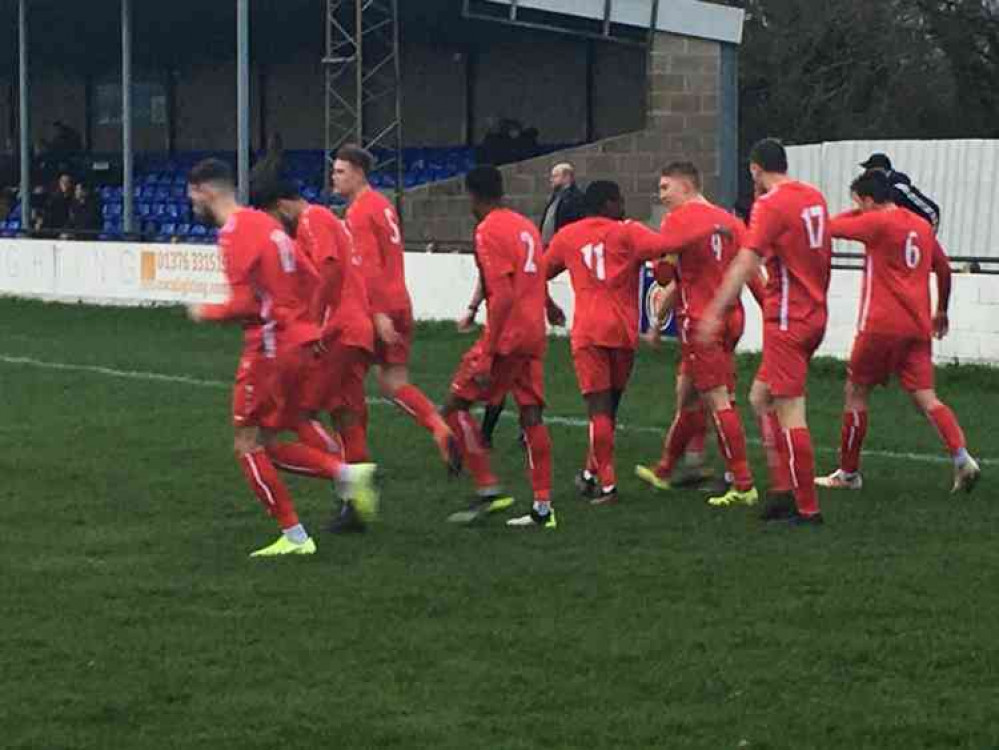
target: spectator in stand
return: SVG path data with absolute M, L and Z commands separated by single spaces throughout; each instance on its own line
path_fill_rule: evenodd
M 876 171 L 884 173 L 889 179 L 891 186 L 891 202 L 920 216 L 931 224 L 935 233 L 939 233 L 941 214 L 939 205 L 914 186 L 909 176 L 901 172 L 895 171 L 889 157 L 883 153 L 874 153 L 864 162 L 859 165 L 869 171 Z
M 568 163 L 561 163 L 554 166 L 551 173 L 550 183 L 553 191 L 542 215 L 540 227 L 543 244 L 547 247 L 556 233 L 565 226 L 584 217 L 583 194 L 577 186 L 575 180 L 575 171 L 573 165 Z
M 53 125 L 53 136 L 46 144 L 47 155 L 57 159 L 71 157 L 83 152 L 83 141 L 79 132 L 61 121 L 55 121 Z
M 55 232 L 65 230 L 70 225 L 70 213 L 74 198 L 74 185 L 72 177 L 68 174 L 64 173 L 59 176 L 55 189 L 46 198 L 39 230 Z
M 83 238 L 96 234 L 102 228 L 101 204 L 99 195 L 83 182 L 76 186 L 73 201 L 70 208 L 70 214 L 69 227 Z

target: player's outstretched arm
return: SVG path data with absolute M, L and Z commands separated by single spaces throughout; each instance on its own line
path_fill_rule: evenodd
M 872 214 L 866 214 L 856 210 L 852 210 L 837 215 L 830 219 L 830 233 L 833 238 L 849 240 L 865 243 L 869 243 L 873 241 L 877 232 L 877 223 Z
M 259 303 L 251 287 L 247 284 L 233 285 L 230 290 L 230 297 L 226 303 L 193 305 L 188 308 L 189 317 L 196 322 L 214 322 L 237 321 L 255 317 L 259 314 Z
M 718 333 L 722 324 L 723 316 L 741 295 L 743 288 L 752 277 L 759 275 L 762 262 L 761 256 L 752 250 L 743 248 L 737 255 L 729 267 L 721 286 L 701 321 L 695 335 L 700 342 L 710 342 Z

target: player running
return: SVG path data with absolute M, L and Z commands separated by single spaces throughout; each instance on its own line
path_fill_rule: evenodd
M 619 187 L 615 182 L 597 181 L 590 184 L 584 196 L 588 217 L 564 228 L 556 234 L 545 255 L 549 281 L 568 268 L 575 297 L 575 310 L 571 333 L 571 347 L 579 386 L 588 407 L 590 422 L 590 442 L 586 466 L 577 476 L 577 489 L 595 505 L 616 504 L 618 500 L 614 455 L 616 420 L 619 406 L 631 374 L 638 342 L 639 312 L 638 289 L 644 263 L 677 251 L 686 244 L 706 237 L 716 231 L 716 225 L 660 234 L 639 223 L 624 220 L 625 204 Z
M 487 322 L 482 335 L 463 358 L 452 384 L 444 415 L 456 435 L 466 466 L 471 470 L 477 489 L 477 497 L 468 510 L 451 515 L 449 521 L 468 524 L 482 517 L 509 508 L 515 500 L 503 493 L 492 471 L 489 452 L 483 442 L 480 426 L 469 411 L 475 402 L 494 403 L 504 395 L 511 392 L 519 408 L 534 501 L 530 514 L 507 521 L 511 527 L 555 529 L 558 523 L 551 502 L 551 439 L 542 417 L 544 405 L 544 355 L 547 347 L 545 262 L 541 255 L 540 233 L 529 219 L 504 207 L 502 174 L 493 166 L 479 166 L 466 175 L 465 183 L 474 216 L 478 221 L 475 238 L 475 254 L 486 296 Z
M 814 482 L 814 452 L 806 417 L 806 386 L 809 363 L 824 337 L 828 317 L 827 300 L 832 255 L 827 203 L 816 188 L 789 178 L 786 150 L 778 140 L 766 139 L 755 144 L 750 155 L 750 170 L 757 189 L 764 194 L 755 203 L 745 244 L 730 267 L 719 291 L 708 307 L 694 337 L 703 346 L 716 341 L 724 326 L 727 311 L 738 298 L 747 281 L 759 273 L 760 264 L 766 259 L 768 281 L 764 309 L 763 360 L 749 397 L 765 429 L 764 440 L 770 453 L 771 488 L 762 516 L 767 521 L 788 520 L 794 525 L 818 525 L 823 523 Z
M 681 364 L 677 379 L 677 414 L 666 438 L 661 461 L 655 468 L 636 466 L 637 476 L 657 489 L 672 489 L 669 480 L 674 468 L 687 449 L 690 440 L 703 429 L 705 409 L 712 416 L 719 444 L 732 484 L 728 491 L 707 501 L 713 506 L 755 505 L 758 500 L 747 458 L 746 439 L 741 419 L 733 404 L 736 379 L 734 351 L 743 331 L 745 318 L 741 300 L 736 299 L 725 314 L 726 325 L 710 342 L 701 344 L 692 337 L 734 257 L 745 241 L 746 227 L 735 216 L 712 204 L 703 196 L 700 171 L 690 162 L 676 162 L 663 169 L 659 192 L 670 213 L 663 220 L 662 233 L 688 235 L 699 231 L 704 238 L 680 249 L 675 267 L 680 299 L 678 314 L 681 348 Z M 727 235 L 714 231 L 714 227 L 725 227 Z M 749 284 L 759 283 L 759 277 L 754 277 Z
M 221 304 L 192 305 L 188 312 L 193 321 L 240 322 L 244 330 L 244 346 L 236 377 L 233 397 L 234 451 L 247 481 L 265 509 L 279 524 L 283 535 L 272 544 L 251 554 L 255 557 L 314 554 L 317 547 L 300 522 L 291 497 L 274 466 L 292 466 L 311 475 L 336 481 L 341 494 L 353 498 L 360 513 L 369 518 L 375 513 L 378 499 L 372 483 L 375 466 L 368 464 L 350 466 L 338 457 L 300 442 L 278 443 L 279 432 L 299 430 L 306 419 L 301 409 L 299 383 L 321 333 L 305 301 L 310 298 L 317 279 L 316 272 L 275 219 L 262 212 L 240 206 L 236 201 L 234 180 L 228 165 L 210 158 L 196 165 L 189 175 L 189 196 L 198 219 L 220 226 L 219 242 L 230 290 L 229 300 Z
M 367 408 L 364 383 L 374 350 L 374 337 L 363 273 L 363 263 L 343 222 L 325 207 L 310 204 L 302 198 L 296 184 L 281 177 L 279 167 L 255 171 L 253 185 L 254 202 L 280 221 L 294 238 L 300 250 L 317 269 L 319 278 L 309 303 L 312 318 L 322 323 L 322 338 L 301 385 L 303 407 L 313 418 L 303 424 L 298 433 L 303 442 L 319 449 L 341 454 L 349 464 L 370 462 L 366 438 Z M 364 530 L 364 524 L 352 501 L 344 500 L 329 530 L 336 532 Z M 321 412 L 329 413 L 337 432 L 331 436 L 314 417 Z
M 367 150 L 355 145 L 345 145 L 337 153 L 332 175 L 334 190 L 348 200 L 347 223 L 363 265 L 368 297 L 375 328 L 375 361 L 378 380 L 382 393 L 431 433 L 444 459 L 452 471 L 459 470 L 459 455 L 455 437 L 435 407 L 420 390 L 409 382 L 408 365 L 414 331 L 414 323 L 411 300 L 406 284 L 404 262 L 404 246 L 399 219 L 393 206 L 382 194 L 370 187 L 368 177 L 374 165 L 374 158 Z
M 916 405 L 937 430 L 954 463 L 953 493 L 973 490 L 981 475 L 980 467 L 967 450 L 965 436 L 952 410 L 938 399 L 934 387 L 934 368 L 932 360 L 932 337 L 944 338 L 948 331 L 948 309 L 951 285 L 949 260 L 935 236 L 932 225 L 914 213 L 899 208 L 891 199 L 891 184 L 882 173 L 869 172 L 856 179 L 850 188 L 857 209 L 834 217 L 831 222 L 832 237 L 865 243 L 866 257 L 858 329 L 849 364 L 841 437 L 840 466 L 832 475 L 815 480 L 820 487 L 861 490 L 860 457 L 868 426 L 868 402 L 872 390 L 896 375 Z M 936 272 L 938 292 L 937 312 L 932 315 L 928 276 Z

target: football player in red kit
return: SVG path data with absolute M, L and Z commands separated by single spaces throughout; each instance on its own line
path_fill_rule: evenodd
M 303 409 L 313 418 L 303 424 L 299 434 L 302 441 L 317 448 L 341 454 L 348 463 L 366 463 L 369 459 L 366 437 L 367 406 L 364 381 L 371 362 L 374 346 L 373 329 L 363 275 L 363 261 L 357 253 L 344 223 L 325 207 L 311 204 L 303 199 L 294 183 L 282 177 L 279 168 L 258 169 L 252 183 L 253 201 L 280 221 L 318 272 L 319 279 L 310 302 L 311 316 L 322 324 L 322 337 L 301 385 Z M 363 530 L 364 524 L 350 499 L 344 501 L 330 529 L 335 532 Z M 315 417 L 321 412 L 329 413 L 337 433 L 329 434 Z
M 814 482 L 814 450 L 806 418 L 806 388 L 809 363 L 824 337 L 828 318 L 827 301 L 832 255 L 827 204 L 821 193 L 811 186 L 789 178 L 786 149 L 778 140 L 766 139 L 753 146 L 749 164 L 755 185 L 763 195 L 755 203 L 746 242 L 727 272 L 722 287 L 708 307 L 694 335 L 702 346 L 715 341 L 724 327 L 727 311 L 739 297 L 745 284 L 758 273 L 761 263 L 766 262 L 768 279 L 764 309 L 763 361 L 749 396 L 760 420 L 770 428 L 763 434 L 771 454 L 771 488 L 762 518 L 769 521 L 788 520 L 794 525 L 818 525 L 823 523 Z
M 503 493 L 492 470 L 488 448 L 484 444 L 480 427 L 470 411 L 474 402 L 493 403 L 510 392 L 519 408 L 534 502 L 529 514 L 507 521 L 512 527 L 555 529 L 558 523 L 551 502 L 551 439 L 542 418 L 544 403 L 544 356 L 547 348 L 545 263 L 542 257 L 540 233 L 529 219 L 503 206 L 503 175 L 493 166 L 479 166 L 466 175 L 465 184 L 478 225 L 475 236 L 475 254 L 486 298 L 487 324 L 480 338 L 465 355 L 453 380 L 444 415 L 458 439 L 464 460 L 477 486 L 477 497 L 468 510 L 451 515 L 451 522 L 468 523 L 511 506 L 514 499 Z
M 947 256 L 937 240 L 932 225 L 919 216 L 896 206 L 891 199 L 891 184 L 881 172 L 869 172 L 856 179 L 850 188 L 857 209 L 831 219 L 831 236 L 864 243 L 866 255 L 858 328 L 849 365 L 841 437 L 840 466 L 832 475 L 815 480 L 819 486 L 837 489 L 861 489 L 860 457 L 868 425 L 867 405 L 872 389 L 886 384 L 893 374 L 936 429 L 954 463 L 953 492 L 972 491 L 981 475 L 980 467 L 967 450 L 964 434 L 952 410 L 939 400 L 935 392 L 931 337 L 941 338 L 947 334 L 951 275 Z M 938 296 L 936 313 L 932 315 L 928 276 L 936 272 Z
M 432 434 L 440 452 L 452 472 L 459 470 L 460 457 L 454 436 L 432 402 L 415 386 L 409 383 L 408 365 L 414 331 L 412 305 L 405 278 L 404 244 L 399 218 L 394 207 L 382 194 L 371 188 L 367 178 L 374 166 L 374 157 L 366 150 L 354 145 L 345 145 L 337 152 L 332 178 L 335 191 L 348 200 L 347 223 L 357 251 L 362 260 L 369 303 L 375 327 L 375 362 L 379 385 L 383 394 Z
M 369 517 L 376 511 L 377 497 L 372 482 L 375 467 L 370 464 L 351 466 L 335 455 L 300 442 L 280 443 L 276 439 L 281 431 L 299 431 L 306 418 L 301 406 L 300 383 L 321 332 L 309 306 L 317 281 L 317 272 L 275 219 L 265 213 L 240 206 L 236 200 L 234 179 L 228 165 L 210 158 L 194 167 L 189 176 L 189 197 L 198 218 L 222 227 L 218 238 L 231 295 L 225 303 L 190 306 L 189 315 L 194 321 L 240 322 L 244 330 L 244 348 L 237 372 L 233 397 L 234 451 L 251 489 L 282 529 L 282 535 L 274 544 L 252 553 L 260 557 L 313 554 L 317 548 L 299 520 L 290 495 L 275 469 L 276 465 L 335 481 L 343 494 L 354 499 L 360 513 Z
M 734 351 L 744 328 L 744 313 L 740 299 L 726 313 L 726 324 L 713 341 L 703 344 L 693 339 L 692 335 L 722 282 L 726 271 L 745 239 L 746 228 L 738 218 L 707 201 L 703 194 L 699 169 L 690 162 L 678 162 L 665 167 L 660 182 L 660 194 L 669 211 L 662 224 L 663 233 L 689 234 L 700 228 L 705 232 L 704 238 L 681 248 L 674 267 L 679 289 L 678 319 L 682 359 L 677 381 L 677 413 L 666 439 L 662 459 L 657 467 L 636 466 L 638 477 L 659 489 L 670 489 L 669 478 L 695 433 L 702 429 L 705 407 L 713 419 L 721 453 L 733 486 L 720 496 L 709 499 L 709 504 L 720 507 L 739 504 L 754 505 L 758 500 L 747 458 L 746 440 L 740 416 L 733 405 L 736 378 Z M 725 227 L 725 234 L 714 231 L 714 227 Z
M 624 202 L 619 186 L 614 182 L 596 181 L 587 188 L 585 200 L 588 217 L 563 228 L 554 237 L 545 256 L 550 280 L 568 268 L 575 297 L 575 308 L 571 333 L 572 353 L 580 389 L 588 406 L 590 421 L 590 443 L 586 467 L 577 477 L 577 488 L 596 505 L 616 503 L 618 499 L 614 455 L 614 444 L 617 412 L 632 371 L 638 341 L 640 276 L 645 263 L 677 251 L 689 242 L 705 238 L 717 230 L 715 225 L 663 234 L 655 232 L 642 224 L 624 220 Z

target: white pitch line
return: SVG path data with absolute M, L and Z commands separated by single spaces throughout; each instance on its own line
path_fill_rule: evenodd
M 100 366 L 56 362 L 25 357 L 0 355 L 0 363 L 33 367 L 57 371 L 86 373 L 121 379 L 169 383 L 212 389 L 229 389 L 233 386 L 229 382 L 143 371 L 121 370 Z M 864 450 L 864 456 L 888 459 L 939 464 L 952 463 L 946 456 L 879 450 Z M 589 423 L 586 419 L 546 414 L 545 420 L 547 424 L 576 428 L 589 428 Z M 665 435 L 665 428 L 621 423 L 617 426 L 621 431 L 645 434 Z M 385 398 L 368 399 L 369 404 L 382 406 L 395 404 Z M 838 449 L 819 447 L 817 452 L 838 455 Z M 994 460 L 979 460 L 981 464 L 992 465 Z M 760 446 L 760 441 L 750 439 L 748 443 Z M 516 415 L 504 414 L 504 418 L 515 419 Z

